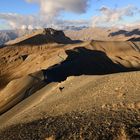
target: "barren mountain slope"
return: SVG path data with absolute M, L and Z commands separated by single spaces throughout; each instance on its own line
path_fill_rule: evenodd
M 119 64 L 125 67 L 135 69 L 135 68 L 139 68 L 140 64 L 140 56 L 139 49 L 140 51 L 139 43 L 135 42 L 112 42 L 92 41 L 88 41 L 90 42 L 85 42 L 77 44 L 68 45 L 58 44 L 46 44 L 38 46 L 39 45 L 33 46 L 29 45 L 17 46 L 8 46 L 2 49 L 0 49 L 0 59 L 3 61 L 0 61 L 0 65 L 1 67 L 0 71 L 1 79 L 0 77 L 1 83 L 6 82 L 7 82 L 15 78 L 17 78 L 38 71 L 42 69 L 46 69 L 51 66 L 60 62 L 64 61 L 69 54 L 72 55 L 68 52 L 66 52 L 66 50 L 75 49 L 73 48 L 78 48 L 79 54 L 86 54 L 90 55 L 90 53 L 94 55 L 95 53 L 93 52 L 98 51 L 103 53 L 101 54 L 100 52 L 99 56 L 100 58 L 102 54 L 103 55 L 107 57 L 105 58 L 110 57 L 107 59 L 111 59 L 114 63 Z M 74 53 L 77 58 L 78 54 L 78 53 L 74 52 Z M 85 48 L 85 50 L 79 49 L 83 47 Z M 108 65 L 103 64 L 105 65 L 108 69 Z
M 35 139 L 40 140 L 49 138 L 52 139 L 136 139 L 140 137 L 139 129 L 140 115 L 140 95 L 139 97 L 140 87 L 139 73 L 140 67 L 140 42 L 124 41 L 89 41 L 77 43 L 66 37 L 62 31 L 58 37 L 56 31 L 48 28 L 45 32 L 36 32 L 18 39 L 8 44 L 4 47 L 0 49 L 0 114 L 1 114 L 0 119 L 0 139 L 8 139 L 12 140 L 19 139 Z
M 140 83 L 139 79 L 140 73 L 138 72 L 130 72 L 132 73 L 117 74 L 102 76 L 91 76 L 69 77 L 66 81 L 59 83 L 52 83 L 39 90 L 31 96 L 19 104 L 18 104 L 8 112 L 4 114 L 0 117 L 1 128 L 6 127 L 6 129 L 0 132 L 0 139 L 10 140 L 15 139 L 42 139 L 48 138 L 57 139 L 116 139 L 138 139 L 140 136 L 139 130 L 140 114 L 139 110 L 140 108 L 140 97 L 139 93 L 140 89 L 139 85 Z M 60 92 L 60 87 L 64 89 Z

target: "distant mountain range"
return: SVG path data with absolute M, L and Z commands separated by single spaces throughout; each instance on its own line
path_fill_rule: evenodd
M 97 28 L 87 28 L 80 30 L 74 31 L 76 30 L 66 31 L 65 32 L 66 36 L 67 36 L 74 40 L 88 41 L 92 40 L 109 41 L 128 41 L 126 40 L 131 41 L 129 40 L 134 41 L 139 41 L 140 39 L 140 28 L 134 28 L 121 30 L 116 28 L 101 28 L 95 27 Z
M 1 45 L 11 40 L 13 40 L 17 38 L 32 32 L 32 30 L 22 30 L 18 29 L 20 30 L 1 30 L 0 33 L 0 45 Z
M 15 30 L 0 30 L 0 45 L 5 43 L 11 40 L 13 40 L 17 38 L 25 35 L 35 31 L 39 29 L 36 29 L 32 30 L 26 29 L 22 30 L 24 29 L 17 29 Z M 87 28 L 86 26 L 82 26 L 78 27 L 74 26 L 67 26 L 62 28 L 64 31 L 69 30 L 75 30 L 76 31 L 81 30 Z
M 18 37 L 18 34 L 13 31 L 0 31 L 0 44 L 2 44 L 10 40 L 12 40 Z
M 33 45 L 31 46 L 37 45 L 41 45 L 50 43 L 54 43 L 67 44 L 76 43 L 76 42 L 72 40 L 68 37 L 66 37 L 63 31 L 59 30 L 55 30 L 51 28 L 46 28 L 42 29 L 34 30 L 30 31 L 31 33 L 28 32 L 24 35 L 19 37 L 14 40 L 8 41 L 9 42 L 5 43 L 5 46 L 12 45 Z

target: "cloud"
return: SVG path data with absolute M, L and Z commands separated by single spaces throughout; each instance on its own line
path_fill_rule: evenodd
M 117 24 L 124 19 L 124 17 L 128 16 L 129 17 L 133 17 L 136 11 L 137 13 L 138 9 L 135 6 L 131 5 L 121 8 L 118 8 L 112 9 L 108 7 L 104 6 L 102 6 L 99 10 L 99 11 L 101 15 L 97 16 L 94 16 L 92 19 L 92 26 L 100 26 L 108 24 L 109 26 L 113 26 Z
M 33 27 L 33 23 L 35 27 L 36 26 L 38 26 L 36 25 L 40 22 L 35 18 L 37 17 L 30 15 L 27 16 L 21 15 L 14 13 L 0 13 L 0 19 L 1 19 L 5 20 L 10 27 L 14 29 L 16 28 L 25 29 L 25 28 L 32 29 Z
M 140 27 L 140 20 L 138 20 L 130 23 L 126 23 L 122 25 L 122 28 L 126 28 L 131 27 L 129 28 L 133 27 L 132 28 L 136 27 Z M 121 27 L 121 26 L 120 25 L 120 27 Z
M 69 20 L 65 21 L 60 15 L 64 12 L 72 12 L 77 14 L 81 14 L 86 12 L 88 5 L 88 1 L 90 0 L 25 0 L 29 3 L 35 3 L 40 5 L 40 11 L 35 15 L 22 15 L 14 13 L 0 13 L 0 19 L 5 20 L 10 27 L 16 29 L 14 28 L 19 28 L 23 29 L 28 28 L 28 29 L 46 27 L 56 27 L 61 26 L 62 28 L 62 24 L 64 27 L 64 22 L 66 26 L 67 25 L 71 23 L 73 23 L 70 21 Z M 76 21 L 78 20 L 72 22 L 74 23 L 77 24 L 81 24 L 84 22 L 82 21 Z
M 71 12 L 79 14 L 84 13 L 86 12 L 88 5 L 88 1 L 90 0 L 26 0 L 27 2 L 32 3 L 38 3 L 40 6 L 40 10 L 41 14 L 47 15 L 48 16 L 52 18 L 57 18 L 54 16 L 60 16 L 58 15 L 62 12 Z
M 53 20 L 54 21 L 46 19 L 42 16 L 25 15 L 21 15 L 14 13 L 0 13 L 0 19 L 1 19 L 5 20 L 8 25 L 13 29 L 26 29 L 41 28 L 45 28 L 50 27 L 58 29 L 65 29 L 66 26 L 79 26 L 79 25 L 81 26 L 86 25 L 88 26 L 89 21 L 85 20 L 65 20 L 61 19 Z
M 100 15 L 96 15 L 91 18 L 93 19 L 85 20 L 76 20 L 70 21 L 72 20 L 66 20 L 62 17 L 62 13 L 69 12 L 75 13 L 78 14 L 82 14 L 86 12 L 89 5 L 89 2 L 91 2 L 91 0 L 24 0 L 28 3 L 35 3 L 39 5 L 40 9 L 36 15 L 22 15 L 15 13 L 0 13 L 0 20 L 4 20 L 9 26 L 10 27 L 14 29 L 17 28 L 23 29 L 28 28 L 26 29 L 39 28 L 49 27 L 63 29 L 67 26 L 85 26 L 83 25 L 90 26 L 94 26 L 92 27 L 99 26 L 124 26 L 122 21 L 124 20 L 126 16 L 131 17 L 135 16 L 135 12 L 140 13 L 140 10 L 134 6 L 130 5 L 127 6 L 122 8 L 111 8 L 104 6 L 103 6 L 98 10 Z M 134 23 L 131 23 L 131 27 L 132 25 Z M 129 24 L 130 23 L 126 24 L 129 25 Z

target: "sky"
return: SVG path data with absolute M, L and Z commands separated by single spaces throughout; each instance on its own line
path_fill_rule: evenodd
M 40 28 L 47 27 L 62 28 L 66 26 L 84 26 L 99 27 L 97 26 L 106 27 L 117 27 L 122 28 L 127 26 L 131 27 L 140 25 L 140 0 L 1 0 L 0 3 L 0 30 L 9 29 L 23 29 L 28 28 L 26 29 Z

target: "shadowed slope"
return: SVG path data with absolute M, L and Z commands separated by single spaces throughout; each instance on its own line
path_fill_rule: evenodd
M 115 64 L 119 66 L 119 65 L 127 68 L 130 70 L 140 69 L 140 46 L 139 42 L 132 42 L 128 41 L 124 42 L 118 41 L 120 42 L 111 41 L 107 42 L 101 41 L 92 41 L 88 42 L 84 42 L 76 44 L 63 45 L 57 44 L 46 44 L 39 46 L 40 45 L 32 46 L 28 45 L 18 46 L 8 46 L 4 48 L 0 49 L 0 68 L 1 66 L 0 73 L 0 85 L 2 85 L 2 83 L 6 83 L 1 79 L 5 79 L 5 75 L 10 75 L 8 76 L 7 76 L 5 81 L 9 82 L 14 79 L 19 78 L 23 76 L 26 76 L 31 73 L 42 70 L 42 69 L 46 69 L 56 64 L 56 65 L 64 61 L 67 63 L 62 66 L 66 65 L 70 65 L 68 67 L 74 66 L 75 67 L 79 65 L 79 63 L 77 62 L 78 64 L 72 64 L 67 62 L 71 62 L 69 61 L 65 61 L 67 56 L 71 59 L 72 56 L 68 50 L 73 50 L 73 51 L 75 56 L 79 59 L 79 55 L 83 60 L 82 55 L 86 55 L 87 61 L 85 61 L 83 65 L 84 65 L 88 64 L 89 58 L 91 61 L 91 56 L 96 54 L 90 53 L 88 52 L 94 51 L 102 51 L 96 55 L 94 60 L 95 61 L 98 61 L 98 59 L 96 60 L 96 57 L 98 54 L 100 57 L 99 61 L 101 62 L 101 57 L 107 57 Z M 81 49 L 80 49 L 76 52 L 73 48 L 78 48 L 81 47 L 88 49 L 89 51 L 87 52 Z M 105 72 L 109 73 L 107 64 L 104 63 L 105 68 L 103 68 Z M 98 71 L 103 67 L 99 64 L 96 65 L 100 65 L 100 69 L 98 67 Z M 94 64 L 99 62 L 97 62 L 93 62 Z M 73 60 L 75 61 L 79 61 L 80 60 Z M 115 71 L 118 71 L 118 67 L 117 70 Z
M 58 82 L 62 81 L 66 79 L 70 76 L 89 75 L 101 75 L 115 73 L 122 72 L 126 72 L 136 70 L 140 70 L 136 68 L 127 68 L 124 66 L 123 65 L 114 63 L 104 52 L 96 50 L 91 50 L 81 47 L 77 48 L 73 49 L 75 50 L 67 50 L 66 52 L 68 56 L 66 60 L 59 64 L 53 66 L 44 71 L 45 79 L 54 82 L 52 81 Z
M 48 69 L 44 69 L 39 72 L 42 78 L 41 79 L 35 74 L 29 74 L 29 76 L 24 76 L 28 78 L 26 78 L 26 82 L 19 79 L 19 81 L 15 80 L 15 82 L 10 82 L 1 92 L 1 96 L 6 94 L 8 99 L 6 101 L 2 101 L 2 102 L 0 106 L 0 113 L 2 113 L 6 111 L 13 106 L 24 99 L 26 97 L 30 96 L 37 91 L 41 89 L 45 86 L 52 82 L 61 82 L 67 79 L 67 78 L 71 76 L 90 75 L 104 75 L 109 74 L 122 72 L 126 72 L 140 70 L 140 67 L 126 67 L 120 63 L 119 64 L 119 60 L 116 64 L 115 62 L 111 60 L 105 52 L 97 50 L 92 50 L 82 47 L 77 47 L 75 48 L 70 50 L 66 50 L 65 52 L 67 56 L 67 57 L 63 62 L 59 63 L 47 68 Z M 16 101 L 9 106 L 9 105 L 16 95 L 17 98 Z M 18 88 L 18 90 L 14 91 L 15 89 L 11 88 L 15 86 Z M 10 97 L 9 94 L 13 94 L 15 96 Z M 122 62 L 122 59 L 124 58 L 118 57 Z M 16 85 L 20 80 L 21 84 L 20 82 L 17 86 Z M 7 81 L 7 77 L 2 77 L 6 79 Z M 0 81 L 3 82 L 4 79 Z M 8 95 L 7 95 L 7 91 L 8 91 Z

